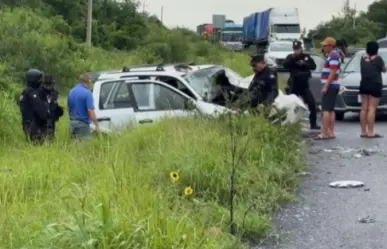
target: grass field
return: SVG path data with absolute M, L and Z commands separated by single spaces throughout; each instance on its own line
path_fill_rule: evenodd
M 72 36 L 58 31 L 58 24 L 66 24 L 57 16 L 50 17 L 29 8 L 14 7 L 0 11 L 2 36 L 0 71 L 0 203 L 0 249 L 183 249 L 236 249 L 243 248 L 241 237 L 263 235 L 270 224 L 270 218 L 275 207 L 292 196 L 297 174 L 304 165 L 297 127 L 279 127 L 271 125 L 261 118 L 243 117 L 232 119 L 231 126 L 228 118 L 215 119 L 201 118 L 163 121 L 159 124 L 128 130 L 125 134 L 108 137 L 98 137 L 88 142 L 70 142 L 67 135 L 68 117 L 63 117 L 58 124 L 57 142 L 39 147 L 33 147 L 26 143 L 21 131 L 21 123 L 15 99 L 21 90 L 24 69 L 32 64 L 56 76 L 58 89 L 68 89 L 81 71 L 95 71 L 121 68 L 125 65 L 142 64 L 152 61 L 194 61 L 198 64 L 205 63 L 224 64 L 244 76 L 252 74 L 247 54 L 230 53 L 209 44 L 194 35 L 182 30 L 171 31 L 151 26 L 146 45 L 130 52 L 103 49 L 98 47 L 88 48 L 74 40 Z M 235 236 L 230 235 L 230 200 L 231 190 L 235 191 L 234 207 L 236 232 Z M 236 157 L 240 158 L 237 168 L 232 162 Z M 235 157 L 231 156 L 232 148 L 236 143 Z M 231 188 L 230 176 L 235 177 L 235 182 Z M 63 100 L 67 91 L 61 93 Z M 237 142 L 231 142 L 233 136 Z
M 201 118 L 176 120 L 166 120 L 156 125 L 145 126 L 129 131 L 123 135 L 105 138 L 100 137 L 88 142 L 68 142 L 67 137 L 67 121 L 65 116 L 59 123 L 57 142 L 41 147 L 32 147 L 25 143 L 16 123 L 11 128 L 13 137 L 2 141 L 0 160 L 0 248 L 8 249 L 19 248 L 39 249 L 44 248 L 72 249 L 85 248 L 145 248 L 149 249 L 194 248 L 228 248 L 233 249 L 244 248 L 240 240 L 241 235 L 261 236 L 269 226 L 273 208 L 291 197 L 296 179 L 296 174 L 304 167 L 297 127 L 274 127 L 261 118 L 241 117 L 229 124 L 230 119 L 226 117 L 217 120 Z M 241 159 L 236 171 L 235 223 L 239 229 L 236 237 L 229 234 L 230 173 L 233 168 L 231 152 L 233 143 L 236 148 L 236 157 Z M 9 108 L 10 115 L 16 115 L 16 108 Z M 232 133 L 236 136 L 235 143 L 230 142 Z M 171 178 L 171 174 L 177 174 L 176 178 Z

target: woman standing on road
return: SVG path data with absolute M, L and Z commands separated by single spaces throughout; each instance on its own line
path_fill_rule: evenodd
M 369 41 L 366 46 L 366 53 L 361 59 L 360 65 L 361 67 L 361 78 L 360 87 L 359 91 L 361 96 L 361 110 L 360 115 L 361 137 L 368 138 L 382 138 L 383 136 L 379 134 L 375 133 L 374 129 L 375 117 L 376 109 L 379 103 L 380 97 L 381 99 L 383 85 L 381 72 L 386 73 L 386 67 L 384 62 L 382 58 L 378 54 L 379 44 L 375 41 Z

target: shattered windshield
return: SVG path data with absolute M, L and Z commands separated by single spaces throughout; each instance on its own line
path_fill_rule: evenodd
M 240 83 L 244 78 L 236 72 L 228 68 L 222 67 L 210 67 L 212 68 L 208 68 L 195 71 L 188 73 L 184 76 L 184 78 L 194 89 L 200 96 L 204 96 L 204 93 L 208 91 L 210 89 L 211 83 L 211 77 L 223 69 L 226 73 L 226 77 L 227 76 L 231 84 L 236 85 L 240 84 Z

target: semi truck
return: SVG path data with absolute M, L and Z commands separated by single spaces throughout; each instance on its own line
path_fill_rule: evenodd
M 233 21 L 229 20 L 225 22 L 224 27 L 220 32 L 220 43 L 226 48 L 233 51 L 241 51 L 243 48 L 243 42 L 242 44 L 243 36 L 243 25 L 241 24 L 235 24 Z
M 292 41 L 296 39 L 302 39 L 302 35 L 300 26 L 298 10 L 297 8 L 271 8 L 262 12 L 256 12 L 251 14 L 243 19 L 243 44 L 245 48 L 255 45 L 259 49 L 265 49 L 269 43 L 276 41 L 285 41 L 287 40 Z

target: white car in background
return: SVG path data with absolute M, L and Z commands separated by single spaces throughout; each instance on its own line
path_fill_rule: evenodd
M 94 102 L 96 109 L 96 114 L 100 123 L 101 131 L 106 132 L 118 131 L 123 127 L 134 127 L 140 124 L 153 123 L 166 116 L 173 117 L 189 116 L 197 114 L 211 115 L 214 116 L 231 110 L 223 106 L 213 102 L 211 97 L 215 88 L 211 82 L 216 82 L 221 74 L 225 74 L 231 84 L 242 89 L 247 89 L 249 84 L 240 75 L 228 68 L 221 66 L 212 66 L 187 73 L 183 76 L 180 72 L 168 71 L 144 71 L 109 74 L 102 75 L 94 84 L 93 90 Z M 281 122 L 286 123 L 295 122 L 303 118 L 307 109 L 301 100 L 295 96 L 280 94 L 276 100 L 274 105 L 281 109 L 284 108 L 288 109 L 286 116 Z
M 265 52 L 264 58 L 269 67 L 272 67 L 277 69 L 277 71 L 283 71 L 284 69 L 283 65 L 286 57 L 293 52 L 293 43 L 289 41 L 277 41 L 270 44 Z

